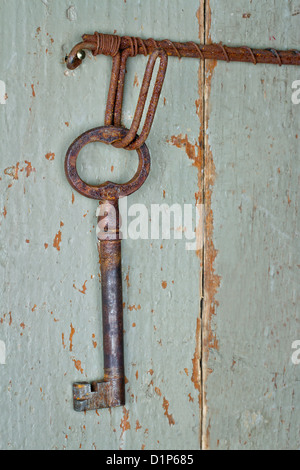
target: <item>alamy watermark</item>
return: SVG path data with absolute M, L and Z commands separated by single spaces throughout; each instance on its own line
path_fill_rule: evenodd
M 297 80 L 292 83 L 292 89 L 295 90 L 292 94 L 292 103 L 296 105 L 299 104 L 300 104 L 300 80 Z
M 292 349 L 295 350 L 293 354 L 292 355 L 292 363 L 295 365 L 300 365 L 300 340 L 297 340 L 292 343 Z
M 0 104 L 5 106 L 7 98 L 6 91 L 6 85 L 4 81 L 0 80 Z
M 5 344 L 1 339 L 0 342 L 0 365 L 5 365 L 6 363 L 6 348 Z
M 165 204 L 151 204 L 149 209 L 145 204 L 136 204 L 128 205 L 127 197 L 119 198 L 119 238 L 137 240 L 137 239 L 148 240 L 179 240 L 186 239 L 185 249 L 189 251 L 194 251 L 202 249 L 204 237 L 204 205 L 200 204 L 182 204 L 175 203 L 171 205 Z M 117 223 L 117 214 L 112 205 L 103 203 L 97 208 L 97 216 L 100 218 L 97 226 L 97 235 L 101 240 L 101 235 L 108 231 L 114 233 Z

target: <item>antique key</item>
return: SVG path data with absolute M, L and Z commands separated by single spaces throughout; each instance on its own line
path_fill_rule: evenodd
M 118 200 L 135 192 L 142 186 L 148 176 L 150 169 L 150 155 L 146 143 L 137 149 L 139 160 L 137 172 L 131 180 L 124 184 L 118 184 L 108 181 L 98 186 L 88 185 L 79 177 L 76 166 L 76 162 L 81 149 L 90 142 L 101 142 L 109 145 L 121 140 L 128 134 L 128 129 L 110 126 L 96 128 L 86 132 L 79 137 L 72 143 L 67 152 L 65 162 L 65 170 L 67 178 L 71 186 L 82 195 L 100 201 L 98 224 L 100 230 L 98 234 L 98 248 L 100 257 L 101 273 L 104 364 L 104 380 L 88 383 L 74 383 L 73 388 L 74 408 L 77 412 L 124 405 L 125 399 L 124 359 L 123 344 L 123 312 L 121 258 L 121 239 L 119 217 Z
M 255 64 L 300 65 L 300 51 L 296 50 L 283 51 L 272 49 L 254 49 L 247 46 L 231 47 L 221 44 L 204 44 L 172 42 L 168 39 L 157 41 L 152 38 L 146 39 L 95 32 L 94 35 L 83 34 L 82 41 L 75 46 L 65 60 L 68 68 L 74 70 L 80 66 L 85 56 L 85 50 L 91 51 L 95 57 L 100 54 L 112 57 L 112 71 L 105 116 L 105 127 L 96 128 L 81 135 L 70 147 L 67 153 L 65 164 L 66 175 L 72 187 L 83 195 L 100 201 L 100 224 L 104 223 L 104 228 L 98 236 L 101 267 L 104 353 L 104 379 L 98 382 L 74 384 L 74 409 L 80 411 L 123 405 L 125 400 L 124 379 L 122 292 L 121 267 L 121 239 L 119 227 L 118 199 L 131 194 L 141 187 L 149 174 L 150 166 L 150 158 L 148 149 L 145 144 L 153 122 L 164 80 L 169 56 L 197 58 L 203 61 L 210 59 L 231 62 L 249 62 Z M 106 182 L 99 186 L 90 186 L 80 179 L 76 169 L 76 160 L 81 149 L 90 142 L 100 142 L 129 150 L 137 150 L 139 157 L 139 165 L 135 176 L 127 183 L 122 185 Z M 130 130 L 120 127 L 127 59 L 142 54 L 150 56 L 145 72 L 135 113 Z M 137 134 L 145 106 L 155 62 L 159 57 L 160 63 L 148 110 L 143 128 L 139 136 Z

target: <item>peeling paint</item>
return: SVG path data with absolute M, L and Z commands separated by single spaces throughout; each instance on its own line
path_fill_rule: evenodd
M 129 420 L 129 410 L 127 410 L 124 406 L 123 408 L 123 417 L 121 420 L 121 422 L 120 427 L 122 431 L 121 434 L 120 439 L 122 439 L 125 432 L 131 429 L 131 428 Z
M 69 338 L 69 342 L 70 344 L 69 349 L 71 353 L 73 350 L 73 337 L 75 333 L 75 329 L 72 324 L 71 322 L 70 326 L 71 330 Z
M 135 430 L 137 431 L 141 429 L 142 429 L 142 427 L 139 422 L 140 421 L 136 420 L 136 425 Z
M 208 406 L 206 391 L 205 387 L 209 376 L 212 372 L 208 367 L 210 350 L 212 348 L 219 349 L 218 341 L 212 327 L 212 319 L 216 314 L 216 310 L 217 302 L 215 298 L 220 285 L 221 278 L 215 273 L 214 263 L 217 256 L 217 251 L 214 246 L 214 242 L 213 238 L 214 232 L 214 219 L 212 209 L 212 190 L 215 182 L 216 172 L 213 156 L 209 143 L 207 133 L 205 136 L 205 176 L 204 180 L 205 200 L 205 241 L 204 264 L 204 299 L 202 317 L 202 379 L 203 383 L 202 398 L 202 448 L 205 450 L 210 448 L 210 422 L 207 422 L 207 414 Z M 209 100 L 211 91 L 211 84 L 214 70 L 217 65 L 217 61 L 206 61 L 205 78 L 205 129 L 208 129 L 210 112 L 210 104 Z M 207 43 L 212 43 L 210 34 L 211 26 L 211 12 L 209 0 L 206 5 L 206 39 Z
M 137 73 L 135 73 L 134 81 L 133 86 L 135 87 L 139 87 L 139 81 Z
M 53 243 L 53 247 L 57 249 L 57 251 L 60 251 L 60 246 L 62 239 L 62 232 L 60 231 L 58 231 L 54 239 Z
M 169 403 L 165 397 L 163 397 L 163 404 L 162 406 L 165 411 L 164 415 L 168 418 L 169 424 L 170 426 L 175 425 L 175 422 L 173 417 L 169 412 Z
M 76 287 L 75 283 L 73 284 L 73 288 L 77 290 L 79 292 L 83 294 L 86 294 L 87 289 L 86 282 L 87 284 L 87 279 L 82 286 L 82 288 L 80 289 Z
M 77 360 L 74 358 L 72 358 L 72 360 L 74 363 L 76 370 L 77 370 L 83 374 L 84 372 L 82 368 L 81 361 Z

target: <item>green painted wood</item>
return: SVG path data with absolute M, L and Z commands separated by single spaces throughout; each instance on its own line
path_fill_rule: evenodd
M 194 384 L 193 361 L 196 345 L 196 326 L 199 315 L 199 257 L 185 249 L 185 240 L 127 240 L 123 242 L 124 317 L 126 376 L 126 406 L 122 408 L 76 415 L 72 406 L 72 383 L 78 381 L 101 379 L 103 372 L 101 310 L 101 291 L 95 233 L 97 203 L 73 194 L 64 176 L 63 164 L 65 153 L 71 142 L 84 131 L 103 124 L 111 61 L 104 57 L 88 57 L 82 67 L 74 72 L 66 71 L 63 58 L 84 33 L 102 32 L 184 40 L 198 40 L 197 0 L 157 1 L 59 0 L 2 0 L 0 4 L 1 56 L 0 77 L 6 84 L 7 99 L 5 105 L 0 105 L 0 178 L 1 229 L 0 234 L 0 266 L 2 290 L 0 301 L 0 339 L 6 345 L 6 365 L 0 365 L 0 448 L 8 449 L 198 449 L 200 440 L 199 393 Z M 143 188 L 130 198 L 130 204 L 144 202 L 149 210 L 152 204 L 195 204 L 198 175 L 186 153 L 168 143 L 173 135 L 188 134 L 190 141 L 197 141 L 199 126 L 195 102 L 198 97 L 198 61 L 180 62 L 174 57 L 170 62 L 157 116 L 148 142 L 152 157 L 151 175 Z M 126 179 L 134 170 L 137 157 L 110 148 L 90 146 L 81 157 L 79 168 L 81 174 L 88 179 L 112 178 L 114 165 L 117 180 Z M 130 125 L 146 61 L 140 57 L 129 61 L 124 109 L 124 123 Z
M 205 378 L 203 424 L 200 420 L 198 358 L 199 339 L 200 263 L 195 253 L 186 251 L 185 240 L 123 240 L 123 277 L 126 378 L 126 407 L 77 415 L 72 408 L 72 382 L 102 377 L 101 289 L 95 239 L 96 203 L 71 193 L 63 172 L 64 155 L 71 141 L 87 129 L 103 124 L 110 69 L 110 59 L 88 57 L 82 67 L 74 72 L 67 72 L 62 59 L 84 32 L 100 31 L 181 40 L 198 40 L 197 1 L 119 0 L 111 1 L 3 0 L 0 5 L 1 54 L 0 79 L 5 82 L 5 105 L 0 103 L 0 218 L 0 270 L 3 289 L 0 304 L 0 449 L 196 449 L 200 446 L 220 449 L 299 448 L 299 366 L 292 363 L 292 343 L 299 338 L 298 292 L 299 276 L 298 182 L 299 108 L 291 103 L 292 82 L 300 79 L 298 69 L 219 63 L 213 73 L 212 87 L 206 89 L 207 142 L 205 159 L 214 158 L 216 177 L 212 191 L 213 241 L 218 253 L 213 268 L 220 279 L 210 331 L 202 332 L 216 338 L 203 371 Z M 152 158 L 151 174 L 144 187 L 129 199 L 129 204 L 144 202 L 149 211 L 152 204 L 195 204 L 199 176 L 192 159 L 199 144 L 199 120 L 198 61 L 172 59 L 170 63 L 155 122 L 148 142 Z M 296 2 L 274 0 L 229 2 L 210 0 L 205 6 L 211 9 L 211 38 L 227 44 L 299 49 L 299 17 Z M 137 155 L 91 145 L 80 157 L 79 170 L 91 182 L 113 177 L 123 182 L 135 169 Z M 123 123 L 130 125 L 146 60 L 141 56 L 128 63 Z M 204 316 L 208 311 L 209 286 L 206 282 Z M 211 166 L 203 168 L 208 180 Z M 210 28 L 207 14 L 206 35 Z

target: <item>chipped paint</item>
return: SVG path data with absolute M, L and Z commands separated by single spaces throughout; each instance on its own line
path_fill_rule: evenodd
M 77 290 L 79 292 L 83 294 L 86 294 L 87 289 L 86 282 L 87 284 L 87 279 L 82 286 L 82 288 L 80 289 L 76 287 L 75 283 L 73 284 L 73 288 Z
M 137 431 L 141 429 L 142 429 L 142 427 L 139 422 L 139 420 L 136 420 L 136 425 L 135 430 Z
M 22 171 L 20 172 L 25 171 L 27 179 L 29 177 L 31 173 L 36 171 L 36 169 L 32 167 L 32 166 L 31 162 L 25 160 L 25 162 L 26 166 L 19 171 Z
M 36 170 L 29 161 L 25 160 L 25 164 L 21 168 L 19 162 L 16 163 L 16 165 L 9 167 L 4 170 L 4 175 L 9 176 L 14 180 L 18 180 L 19 178 L 19 173 L 23 173 L 23 171 L 28 179 L 32 172 L 36 172 Z
M 92 341 L 93 346 L 96 350 L 97 346 L 97 342 L 95 340 L 95 334 L 93 334 L 92 337 L 93 338 Z
M 53 161 L 55 158 L 55 153 L 52 153 L 50 152 L 46 154 L 45 157 L 48 161 Z
M 55 236 L 53 243 L 53 247 L 57 249 L 57 251 L 60 251 L 60 245 L 62 241 L 62 232 L 59 230 Z
M 194 387 L 199 393 L 198 397 L 199 399 L 199 404 L 201 407 L 201 370 L 200 366 L 201 354 L 201 319 L 197 317 L 196 336 L 196 346 L 194 356 L 192 360 L 192 366 L 193 364 L 191 380 L 194 385 Z
M 26 213 L 21 223 L 32 223 L 22 235 L 22 240 L 30 236 L 31 244 L 25 245 L 28 261 L 41 257 L 36 264 L 41 266 L 41 271 L 35 273 L 34 262 L 31 266 L 34 292 L 30 293 L 26 279 L 25 286 L 28 297 L 29 312 L 35 301 L 39 307 L 35 313 L 30 315 L 32 321 L 38 316 L 43 330 L 48 335 L 43 345 L 37 340 L 38 351 L 31 349 L 32 360 L 41 359 L 45 365 L 44 383 L 40 384 L 46 394 L 57 381 L 64 391 L 59 400 L 55 394 L 47 400 L 45 394 L 45 405 L 28 414 L 29 427 L 36 413 L 47 418 L 48 408 L 50 403 L 52 416 L 49 429 L 43 437 L 36 436 L 38 446 L 50 445 L 57 448 L 99 448 L 117 448 L 121 445 L 126 449 L 139 448 L 156 449 L 182 445 L 196 447 L 199 422 L 197 415 L 197 397 L 194 404 L 187 396 L 189 392 L 195 398 L 194 384 L 190 381 L 192 374 L 192 359 L 194 352 L 194 333 L 196 324 L 193 320 L 197 314 L 197 280 L 193 287 L 193 294 L 184 319 L 184 330 L 178 331 L 178 339 L 167 337 L 169 325 L 169 311 L 171 321 L 181 315 L 184 305 L 182 301 L 177 305 L 175 299 L 177 292 L 186 289 L 188 268 L 194 269 L 197 276 L 197 259 L 193 253 L 189 256 L 179 254 L 178 261 L 182 267 L 181 273 L 185 277 L 182 285 L 180 275 L 176 272 L 169 277 L 169 263 L 173 264 L 173 256 L 166 241 L 158 255 L 154 254 L 148 246 L 141 247 L 140 251 L 135 249 L 130 241 L 124 242 L 123 257 L 123 284 L 125 305 L 124 314 L 126 332 L 124 336 L 126 347 L 126 363 L 127 417 L 123 415 L 122 407 L 80 417 L 86 423 L 86 429 L 81 425 L 76 429 L 76 422 L 80 418 L 72 410 L 71 384 L 79 378 L 85 379 L 85 373 L 96 379 L 101 378 L 101 357 L 102 341 L 98 341 L 99 351 L 94 349 L 97 341 L 92 335 L 93 331 L 99 333 L 99 309 L 101 305 L 101 287 L 92 282 L 84 284 L 88 288 L 85 295 L 81 280 L 90 279 L 90 273 L 95 271 L 95 261 L 93 255 L 93 241 L 89 242 L 78 252 L 76 243 L 81 239 L 74 235 L 81 224 L 83 229 L 82 235 L 89 237 L 89 221 L 81 217 L 90 208 L 88 219 L 92 218 L 93 207 L 90 202 L 76 196 L 63 182 L 55 187 L 54 169 L 63 177 L 63 168 L 61 164 L 64 150 L 68 144 L 68 133 L 76 132 L 76 127 L 82 127 L 75 114 L 74 120 L 69 119 L 71 108 L 74 104 L 74 95 L 64 92 L 79 84 L 67 83 L 73 78 L 63 75 L 63 64 L 60 65 L 54 75 L 43 76 L 50 65 L 50 38 L 46 39 L 46 28 L 52 28 L 56 38 L 52 61 L 59 64 L 68 42 L 84 33 L 80 29 L 80 24 L 88 18 L 88 11 L 78 9 L 81 21 L 70 23 L 65 16 L 66 7 L 49 1 L 47 11 L 40 1 L 42 11 L 48 14 L 42 18 L 37 10 L 32 18 L 34 26 L 28 33 L 28 52 L 37 26 L 41 25 L 39 39 L 34 41 L 36 57 L 28 56 L 33 70 L 24 63 L 28 84 L 22 91 L 26 99 L 30 98 L 33 113 L 29 116 L 28 105 L 24 114 L 29 130 L 41 130 L 40 126 L 46 122 L 49 132 L 29 133 L 22 145 L 22 152 L 18 158 L 28 158 L 39 172 L 36 184 L 27 188 L 26 197 L 22 198 L 32 212 L 28 218 Z M 154 186 L 158 198 L 170 200 L 173 196 L 173 188 L 178 184 L 179 197 L 186 195 L 186 188 L 180 189 L 181 176 L 175 176 L 171 181 L 169 176 L 163 177 L 160 184 L 156 186 L 155 178 L 175 154 L 179 161 L 185 161 L 182 176 L 189 177 L 192 184 L 195 180 L 196 171 L 192 166 L 195 161 L 185 158 L 184 146 L 182 153 L 162 143 L 166 134 L 162 132 L 166 125 L 165 119 L 172 111 L 172 105 L 180 103 L 177 79 L 171 78 L 169 91 L 165 90 L 166 98 L 160 102 L 162 108 L 155 121 L 158 132 L 152 133 L 153 143 L 148 148 L 153 147 L 153 162 L 152 183 L 144 193 L 146 203 L 151 201 Z M 177 3 L 173 5 L 161 4 L 155 0 L 163 14 L 157 20 L 155 27 L 158 35 L 163 30 L 171 38 L 176 39 L 177 30 L 173 23 L 165 20 L 177 7 Z M 40 213 L 38 205 L 29 202 L 39 201 L 38 194 L 53 198 L 54 190 L 58 199 L 65 202 L 61 205 L 53 205 L 50 214 L 50 219 L 40 219 L 35 228 L 35 222 Z M 180 72 L 192 85 L 191 90 L 185 90 L 192 99 L 191 104 L 195 99 L 195 71 L 198 66 L 197 61 L 191 62 L 183 60 L 180 64 Z M 139 64 L 137 59 L 131 59 L 127 77 L 131 76 L 126 100 L 130 103 L 133 95 L 137 93 L 137 88 L 132 86 L 136 67 L 138 71 L 138 78 L 142 76 L 147 59 L 142 57 Z M 178 11 L 185 10 L 184 15 L 191 18 L 194 31 L 197 26 L 194 15 L 199 5 L 181 0 L 178 4 Z M 17 447 L 23 443 L 22 433 L 14 433 L 9 430 L 4 432 L 4 442 Z M 101 58 L 90 57 L 84 66 L 86 71 L 91 67 L 91 87 L 96 86 L 97 78 L 93 71 L 93 62 L 97 61 L 102 71 Z M 167 135 L 182 133 L 183 138 L 187 132 L 190 143 L 194 145 L 190 132 L 184 127 L 177 131 L 176 123 L 182 116 L 175 116 L 169 126 L 174 128 Z M 11 309 L 15 312 L 13 325 L 17 328 L 21 321 L 19 317 L 23 310 L 21 297 L 21 302 L 11 303 Z M 86 115 L 85 127 L 99 120 L 99 106 Z M 78 303 L 83 304 L 91 314 L 85 328 L 82 329 L 82 320 Z M 43 300 L 47 300 L 49 306 L 60 319 L 60 323 L 53 323 L 54 315 L 44 314 L 42 306 Z M 7 204 L 3 201 L 8 210 L 7 220 L 3 226 L 7 227 L 13 218 L 14 206 L 12 198 Z M 55 23 L 55 14 L 65 19 L 65 29 L 62 36 Z M 52 101 L 55 95 L 58 112 L 52 112 L 48 106 L 43 110 L 43 103 Z M 194 109 L 186 111 L 183 119 L 195 121 L 195 110 L 201 109 L 192 105 Z M 71 341 L 73 351 L 69 352 L 70 321 L 76 332 Z M 145 394 L 145 381 L 149 382 L 156 377 L 158 381 Z M 165 148 L 164 155 L 154 155 L 155 145 L 159 149 L 159 141 Z M 111 9 L 111 2 L 104 0 L 104 20 Z M 24 335 L 32 336 L 35 330 L 29 322 Z M 35 119 L 39 110 L 45 116 L 49 114 L 49 121 Z M 185 358 L 177 346 L 183 338 L 186 353 Z M 195 36 L 194 32 L 181 30 L 188 40 Z M 138 25 L 138 21 L 130 24 L 132 16 L 128 15 L 128 27 L 132 29 Z M 51 139 L 54 135 L 57 141 L 57 151 L 51 147 Z M 25 441 L 28 446 L 33 446 L 32 438 L 29 434 Z M 10 166 L 15 162 L 13 157 L 5 161 L 5 166 Z M 48 374 L 48 364 L 51 369 L 55 361 L 55 374 Z M 35 102 L 31 96 L 31 85 L 34 81 Z M 63 218 L 65 225 L 63 229 L 59 227 L 59 218 Z M 26 126 L 22 125 L 19 134 L 25 136 Z M 72 263 L 72 251 L 78 255 L 77 261 Z M 18 174 L 19 179 L 25 180 L 26 171 Z M 91 0 L 96 13 L 99 9 L 97 2 Z M 151 21 L 148 11 L 145 10 L 145 21 Z M 121 33 L 122 27 L 120 23 L 112 26 L 117 28 Z M 167 283 L 165 291 L 160 284 L 163 280 Z M 60 233 L 51 247 L 58 228 Z M 14 179 L 5 175 L 4 179 L 10 182 Z M 57 354 L 51 354 L 54 349 L 57 341 Z M 189 377 L 183 372 L 184 368 L 188 368 Z M 143 271 L 143 280 L 139 278 L 139 271 Z M 144 274 L 144 268 L 148 259 L 149 265 Z M 35 174 L 31 173 L 28 183 L 32 180 Z M 57 80 L 61 80 L 61 87 L 57 87 Z M 64 123 L 71 120 L 70 128 Z M 27 342 L 22 342 L 26 352 Z M 176 59 L 170 59 L 170 65 L 174 63 Z M 42 64 L 38 68 L 35 59 Z M 10 100 L 18 99 L 10 94 Z M 112 165 L 107 163 L 108 173 Z M 170 365 L 175 357 L 174 368 Z M 122 417 L 123 429 L 119 426 Z M 175 290 L 171 279 L 175 279 Z M 12 416 L 12 427 L 16 421 Z M 131 259 L 132 267 L 127 269 Z M 191 259 L 183 266 L 184 260 Z M 75 282 L 77 293 L 72 286 Z M 130 1 L 125 8 L 130 9 Z M 48 56 L 44 53 L 48 46 Z M 163 273 L 158 272 L 163 265 Z M 192 73 L 189 64 L 194 66 Z M 8 315 L 5 327 L 8 328 Z M 37 134 L 41 142 L 36 141 Z M 138 381 L 135 375 L 138 369 Z M 26 34 L 23 41 L 26 45 Z M 21 161 L 20 168 L 25 165 Z M 68 430 L 72 423 L 72 431 Z M 94 327 L 94 317 L 97 323 Z M 136 361 L 136 366 L 130 365 Z M 171 423 L 176 421 L 176 427 Z M 196 154 L 199 149 L 195 146 Z M 35 148 L 36 153 L 30 152 Z
M 35 98 L 36 96 L 35 89 L 34 88 L 34 84 L 31 84 L 32 93 L 32 97 Z
M 18 180 L 19 174 L 19 162 L 17 162 L 15 166 L 9 167 L 4 170 L 4 174 L 11 177 L 15 180 Z
M 135 87 L 139 87 L 139 81 L 137 73 L 135 73 L 135 75 L 133 85 Z
M 141 310 L 141 305 L 138 305 L 137 307 L 134 305 L 130 306 L 129 304 L 128 309 L 130 311 L 136 310 L 135 311 Z
M 69 351 L 72 352 L 73 350 L 73 338 L 75 333 L 75 329 L 72 324 L 71 322 L 70 326 L 71 330 L 69 338 L 69 342 L 70 346 L 69 347 Z
M 120 427 L 122 431 L 121 434 L 120 439 L 122 439 L 125 432 L 131 429 L 130 423 L 129 420 L 129 410 L 126 409 L 126 407 L 123 407 L 123 417 L 121 420 L 121 422 Z
M 163 398 L 163 404 L 162 406 L 165 411 L 164 415 L 166 416 L 169 422 L 170 427 L 171 426 L 175 425 L 175 422 L 173 417 L 172 414 L 169 413 L 169 404 L 168 400 L 164 397 Z
M 82 368 L 82 365 L 80 360 L 76 360 L 75 358 L 72 358 L 72 360 L 74 363 L 76 370 L 77 370 L 82 374 L 84 374 L 84 372 Z

